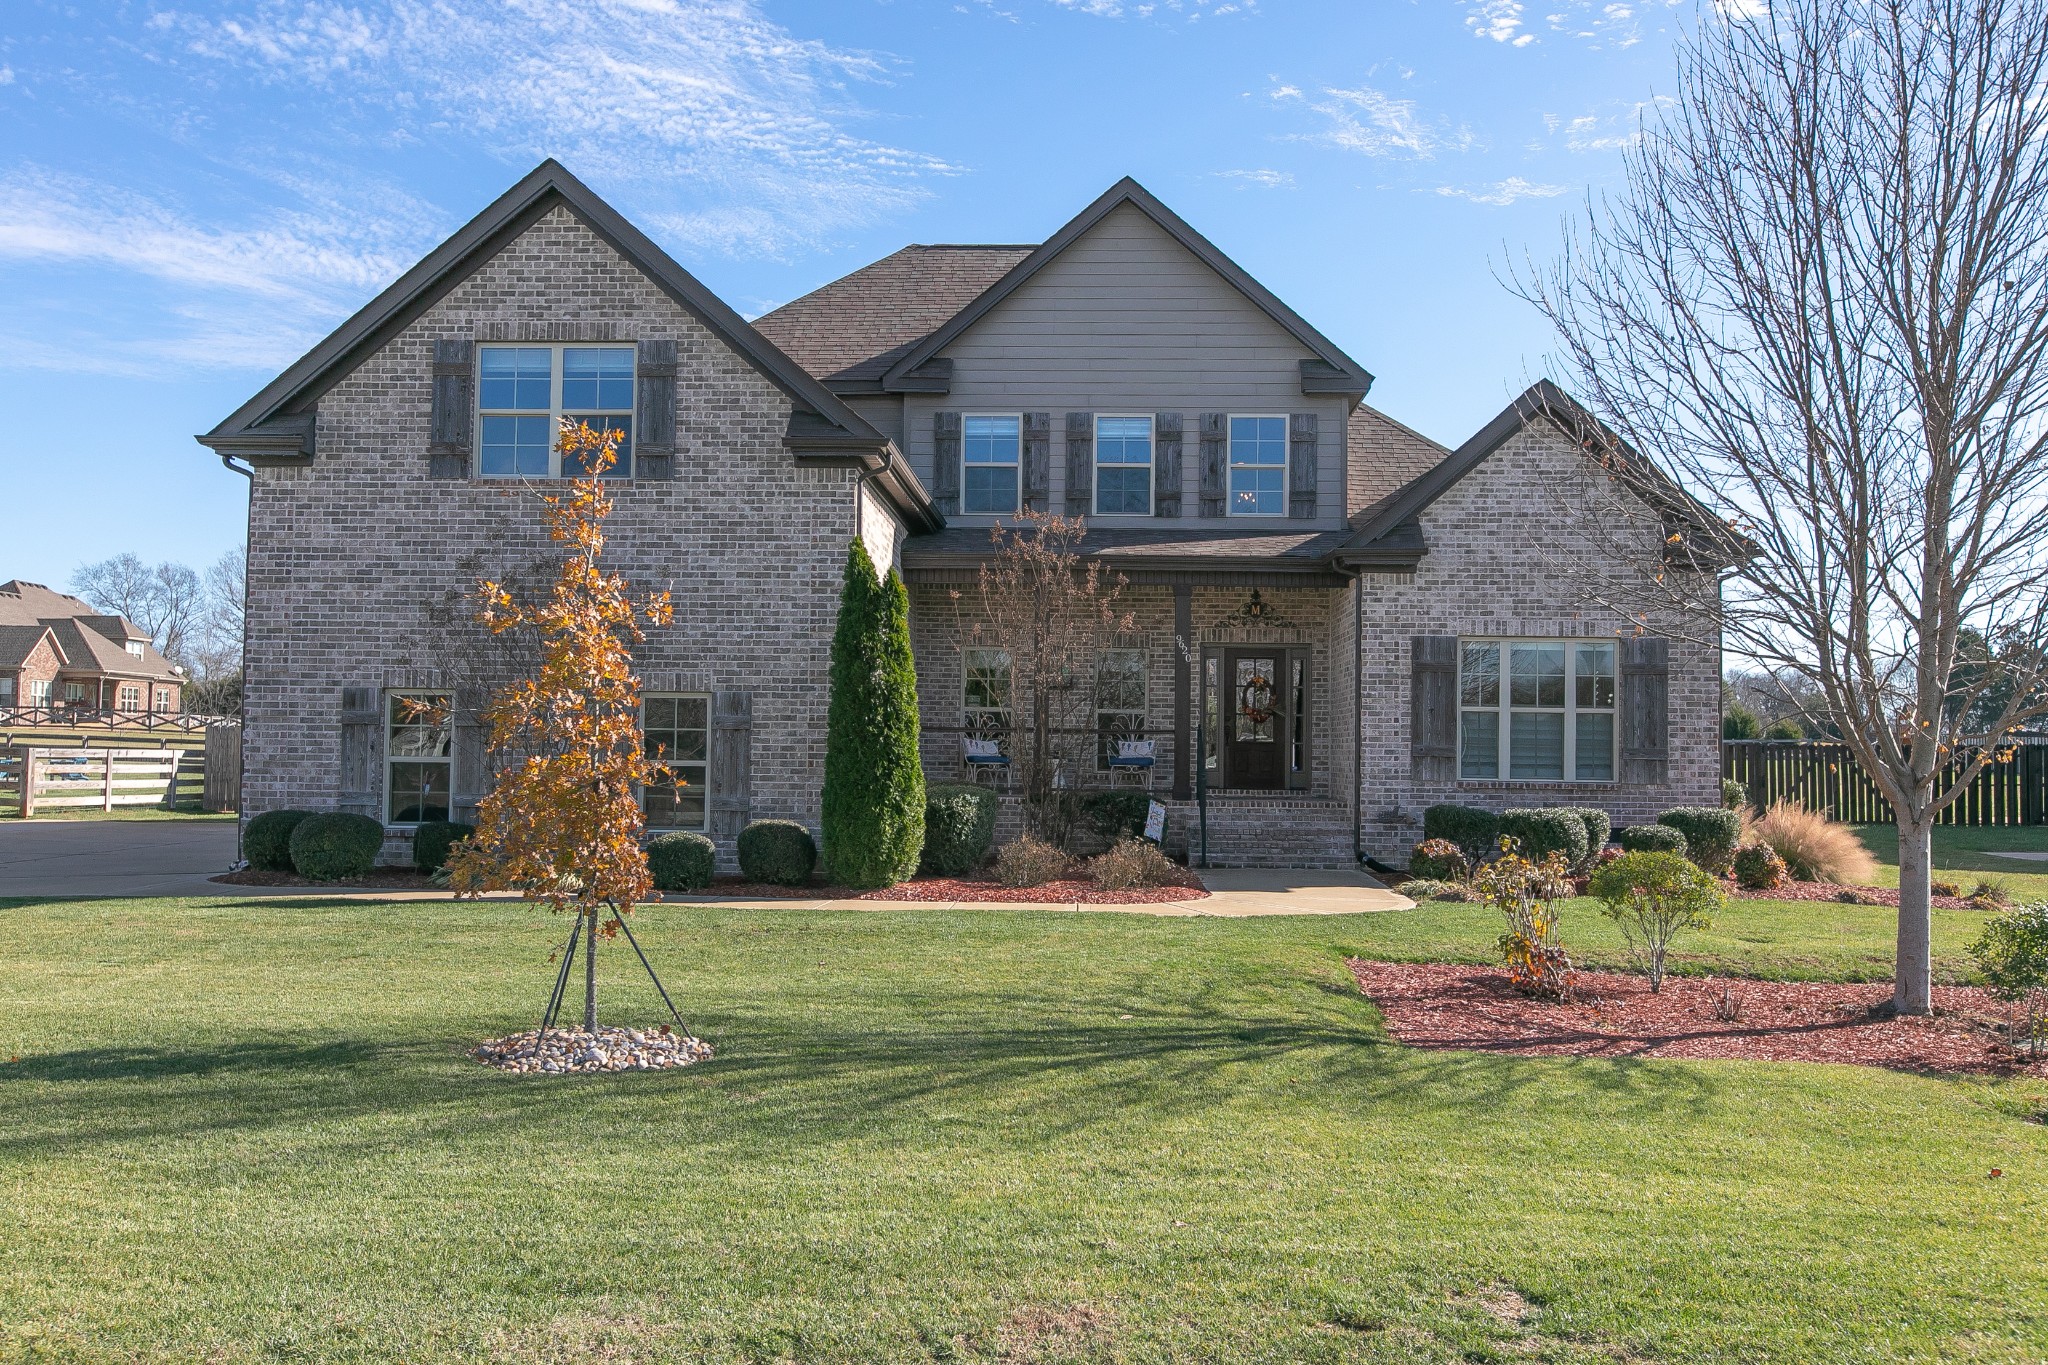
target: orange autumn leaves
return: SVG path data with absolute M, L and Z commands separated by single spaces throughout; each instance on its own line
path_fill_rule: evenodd
M 645 827 L 638 792 L 674 781 L 668 770 L 646 755 L 640 717 L 640 685 L 629 648 L 645 641 L 642 624 L 666 627 L 673 609 L 665 591 L 634 602 L 623 578 L 599 567 L 612 500 L 601 477 L 617 460 L 618 433 L 564 420 L 556 443 L 565 467 L 581 466 L 587 475 L 542 498 L 550 537 L 567 552 L 559 575 L 546 599 L 522 605 L 498 582 L 481 582 L 479 620 L 495 633 L 528 629 L 539 639 L 539 664 L 533 675 L 501 689 L 483 715 L 492 751 L 513 760 L 479 804 L 477 831 L 449 857 L 450 880 L 458 895 L 516 889 L 532 902 L 587 914 L 606 904 L 625 914 L 654 889 L 640 838 Z

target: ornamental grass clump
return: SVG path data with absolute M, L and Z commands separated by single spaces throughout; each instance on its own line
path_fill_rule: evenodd
M 2014 1007 L 2008 1026 L 2008 1040 L 2016 1050 L 2024 1037 L 2030 1056 L 2039 1058 L 2048 1044 L 2048 902 L 2033 902 L 1987 921 L 1980 936 L 1969 948 L 1992 993 Z
M 1177 884 L 1181 875 L 1180 869 L 1155 843 L 1139 838 L 1125 837 L 1118 840 L 1110 849 L 1088 861 L 1085 871 L 1099 886 L 1107 890 L 1147 889 Z
M 1570 963 L 1562 943 L 1558 901 L 1569 890 L 1569 865 L 1564 854 L 1552 850 L 1539 864 L 1523 856 L 1512 836 L 1500 837 L 1501 856 L 1480 868 L 1471 885 L 1478 895 L 1503 913 L 1508 927 L 1498 940 L 1512 984 L 1522 993 L 1558 1002 L 1569 998 Z
M 1868 885 L 1877 874 L 1877 861 L 1852 829 L 1791 801 L 1780 800 L 1773 803 L 1754 823 L 1754 835 L 1772 848 L 1783 859 L 1792 877 L 1799 880 L 1844 885 Z
M 1710 927 L 1710 915 L 1724 904 L 1718 884 L 1707 872 L 1680 855 L 1668 853 L 1631 853 L 1599 867 L 1590 880 L 1588 892 L 1601 903 L 1602 912 L 1619 926 L 1633 953 L 1645 963 L 1652 994 L 1660 992 L 1669 945 L 1682 929 Z

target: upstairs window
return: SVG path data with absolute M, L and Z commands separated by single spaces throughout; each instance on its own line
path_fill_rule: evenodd
M 1281 516 L 1285 514 L 1288 449 L 1288 422 L 1285 416 L 1232 416 L 1229 421 L 1229 482 L 1228 513 L 1233 516 Z
M 124 647 L 127 654 L 138 659 L 145 657 L 145 645 L 143 641 L 130 639 L 125 642 Z
M 1152 449 L 1153 419 L 1148 416 L 1097 416 L 1096 421 L 1096 515 L 1150 515 L 1152 511 Z
M 968 415 L 963 418 L 962 444 L 963 468 L 962 510 L 967 513 L 1012 514 L 1018 509 L 1021 418 L 1015 415 Z
M 564 460 L 554 447 L 561 420 L 586 422 L 595 430 L 620 432 L 617 461 L 606 477 L 630 477 L 636 353 L 634 347 L 544 346 L 485 346 L 479 348 L 479 472 L 484 477 L 521 478 L 579 477 L 587 473 L 579 459 Z
M 1460 775 L 1461 779 L 1606 782 L 1614 779 L 1616 694 L 1615 646 L 1612 642 L 1468 640 L 1462 645 L 1460 663 Z

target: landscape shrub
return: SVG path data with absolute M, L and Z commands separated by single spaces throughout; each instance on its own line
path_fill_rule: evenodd
M 1604 809 L 1590 807 L 1567 807 L 1559 809 L 1568 810 L 1579 818 L 1585 828 L 1587 847 L 1586 857 L 1573 865 L 1575 870 L 1580 870 L 1590 865 L 1590 861 L 1608 844 L 1612 830 L 1611 817 Z
M 2003 907 L 2012 904 L 2013 896 L 2007 883 L 1996 877 L 1981 877 L 1970 891 L 1968 898 L 1982 907 Z
M 1784 861 L 1792 877 L 1799 880 L 1847 885 L 1865 885 L 1874 881 L 1878 863 L 1852 829 L 1804 806 L 1782 800 L 1773 803 L 1754 823 L 1754 835 L 1772 847 Z
M 648 843 L 646 850 L 650 874 L 657 889 L 666 892 L 695 892 L 709 886 L 714 876 L 716 855 L 714 842 L 704 834 L 692 832 L 675 832 L 658 836 Z
M 1152 798 L 1148 792 L 1134 789 L 1115 789 L 1087 793 L 1081 798 L 1080 807 L 1083 821 L 1094 833 L 1113 843 L 1127 837 L 1142 838 Z
M 1474 892 L 1503 913 L 1507 928 L 1498 941 L 1513 987 L 1526 994 L 1552 1000 L 1566 1000 L 1570 990 L 1570 964 L 1562 943 L 1561 920 L 1556 902 L 1570 890 L 1564 853 L 1552 851 L 1539 863 L 1510 851 L 1479 869 L 1471 885 Z
M 1682 929 L 1710 927 L 1712 913 L 1724 904 L 1718 884 L 1709 873 L 1677 853 L 1629 853 L 1600 867 L 1589 881 L 1588 892 L 1601 902 L 1602 912 L 1619 926 L 1632 951 L 1645 962 L 1652 994 L 1660 992 L 1669 945 Z
M 809 883 L 818 860 L 817 846 L 808 829 L 795 821 L 765 819 L 751 822 L 743 829 L 736 842 L 737 857 L 743 875 L 752 880 L 778 885 L 799 886 Z
M 1725 874 L 1741 834 L 1741 818 L 1737 812 L 1723 807 L 1695 807 L 1675 807 L 1660 814 L 1656 822 L 1679 830 L 1686 837 L 1685 855 L 1703 870 L 1717 877 Z
M 1423 829 L 1425 840 L 1446 839 L 1458 845 L 1465 853 L 1468 860 L 1475 864 L 1494 849 L 1500 834 L 1500 816 L 1489 810 L 1450 803 L 1429 806 L 1424 812 Z
M 1000 885 L 1014 888 L 1033 887 L 1062 878 L 1070 869 L 1071 861 L 1063 851 L 1029 834 L 1025 834 L 998 849 L 994 869 L 995 878 Z
M 1449 839 L 1431 838 L 1417 844 L 1412 851 L 1408 863 L 1408 873 L 1411 879 L 1456 882 L 1463 882 L 1470 874 L 1470 863 L 1460 846 Z
M 1540 862 L 1552 853 L 1562 854 L 1568 868 L 1581 866 L 1588 857 L 1587 826 L 1575 808 L 1516 808 L 1502 812 L 1499 822 L 1500 836 L 1517 839 L 1520 845 L 1519 852 L 1531 861 Z
M 1617 840 L 1625 852 L 1666 852 L 1684 854 L 1687 849 L 1686 836 L 1680 831 L 1667 825 L 1651 824 L 1624 828 L 1617 833 Z
M 2033 1057 L 2040 1056 L 2048 1039 L 2048 902 L 2036 902 L 1990 919 L 1969 949 L 1993 994 L 2016 1008 L 2008 1026 L 2009 1041 L 2017 1049 L 2023 1036 Z
M 362 877 L 372 870 L 386 837 L 380 821 L 357 813 L 324 813 L 307 816 L 297 824 L 290 835 L 290 852 L 294 871 L 311 881 L 334 881 Z
M 1421 878 L 1407 880 L 1400 883 L 1397 889 L 1399 893 L 1417 901 L 1459 902 L 1470 899 L 1470 893 L 1464 883 L 1451 881 Z
M 942 876 L 961 876 L 978 869 L 986 860 L 993 842 L 998 803 L 995 794 L 985 787 L 970 784 L 950 783 L 927 786 L 925 840 L 920 861 L 925 872 Z
M 1930 884 L 1931 895 L 1953 897 L 1959 897 L 1963 894 L 1959 884 L 1955 882 L 1941 879 L 1931 879 Z
M 454 844 L 470 837 L 475 831 L 475 826 L 466 823 L 449 821 L 431 821 L 422 824 L 415 830 L 412 853 L 415 870 L 431 875 L 444 868 Z
M 834 879 L 851 888 L 878 888 L 904 880 L 916 871 L 924 842 L 925 786 L 919 750 L 920 727 L 915 670 L 909 634 L 907 589 L 894 569 L 879 577 L 862 539 L 850 542 L 835 633 L 831 644 L 825 767 L 821 804 L 825 862 Z
M 1725 808 L 1739 810 L 1748 804 L 1748 790 L 1745 784 L 1733 779 L 1722 779 L 1721 784 L 1722 804 Z
M 1119 840 L 1107 851 L 1089 860 L 1086 866 L 1087 874 L 1102 888 L 1110 890 L 1149 888 L 1179 884 L 1182 870 L 1156 845 L 1142 838 L 1126 837 Z
M 1782 858 L 1766 843 L 1749 843 L 1738 848 L 1733 858 L 1733 875 L 1739 885 L 1748 890 L 1769 890 L 1782 884 L 1787 878 L 1787 868 Z
M 298 824 L 310 816 L 313 812 L 291 809 L 263 812 L 251 819 L 243 834 L 243 854 L 250 866 L 257 870 L 288 872 L 293 870 L 290 847 L 291 835 Z

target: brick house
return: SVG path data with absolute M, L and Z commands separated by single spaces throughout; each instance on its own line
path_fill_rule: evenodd
M 0 711 L 18 709 L 175 715 L 181 708 L 184 673 L 157 650 L 148 634 L 119 614 L 102 614 L 84 601 L 29 581 L 0 582 Z
M 530 484 L 561 475 L 549 435 L 564 414 L 616 425 L 627 437 L 607 555 L 637 585 L 670 589 L 677 621 L 640 653 L 649 725 L 688 785 L 648 810 L 655 827 L 707 829 L 729 864 L 733 837 L 749 818 L 818 819 L 829 649 L 846 541 L 856 535 L 910 584 L 928 775 L 968 776 L 966 739 L 1010 724 L 1006 662 L 962 639 L 956 589 L 968 596 L 992 526 L 1028 509 L 1085 515 L 1088 553 L 1125 577 L 1135 630 L 1102 643 L 1097 713 L 1105 732 L 1154 744 L 1153 792 L 1172 809 L 1169 843 L 1184 840 L 1198 789 L 1206 789 L 1211 860 L 1305 866 L 1404 860 L 1426 804 L 1600 804 L 1625 823 L 1674 804 L 1717 800 L 1720 664 L 1710 621 L 1619 617 L 1588 590 L 1644 572 L 1690 505 L 1674 489 L 1592 530 L 1558 512 L 1560 493 L 1606 479 L 1581 440 L 1585 414 L 1547 383 L 1531 389 L 1456 451 L 1436 445 L 1363 403 L 1372 376 L 1141 187 L 1124 180 L 1041 245 L 909 247 L 748 324 L 566 170 L 544 163 L 200 441 L 251 478 L 244 806 L 360 809 L 388 822 L 393 857 L 419 819 L 467 815 L 490 782 L 476 714 L 499 667 L 466 619 L 461 595 L 480 577 L 537 575 L 548 548 Z

